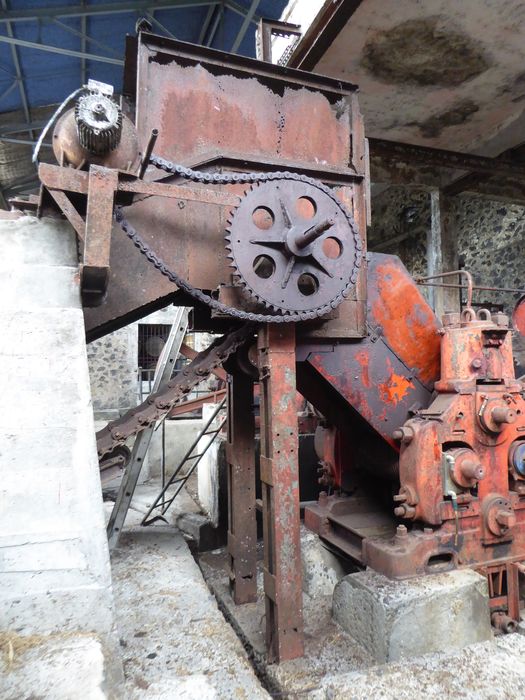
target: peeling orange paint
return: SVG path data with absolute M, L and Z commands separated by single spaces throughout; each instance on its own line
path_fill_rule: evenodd
M 383 401 L 397 405 L 406 395 L 410 389 L 414 389 L 414 385 L 412 381 L 404 376 L 395 373 L 389 360 L 387 360 L 387 368 L 389 372 L 389 378 L 384 382 L 379 384 L 378 387 L 382 402 Z
M 386 262 L 378 265 L 374 272 L 374 278 L 369 280 L 371 308 L 374 323 L 381 327 L 384 340 L 407 367 L 413 367 L 422 381 L 432 383 L 439 378 L 440 362 L 440 340 L 436 318 L 411 277 L 398 261 L 390 259 Z
M 369 374 L 369 356 L 367 352 L 363 350 L 356 354 L 356 359 L 361 367 L 361 380 L 363 387 L 370 388 L 371 384 Z

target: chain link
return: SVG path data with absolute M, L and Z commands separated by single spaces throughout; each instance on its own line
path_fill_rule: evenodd
M 110 423 L 97 433 L 97 448 L 99 460 L 110 453 L 117 447 L 124 444 L 127 439 L 155 423 L 162 418 L 196 386 L 210 375 L 215 369 L 221 365 L 248 340 L 253 337 L 255 324 L 245 324 L 240 328 L 215 340 L 207 349 L 199 353 L 186 368 L 167 383 L 165 387 L 150 396 L 141 404 Z
M 115 207 L 115 218 L 121 228 L 137 248 L 156 269 L 173 283 L 197 301 L 220 313 L 242 321 L 262 323 L 266 322 L 281 323 L 314 320 L 327 314 L 337 307 L 348 295 L 355 284 L 362 257 L 362 242 L 351 215 L 343 204 L 325 184 L 307 176 L 289 172 L 251 173 L 210 173 L 198 171 L 168 161 L 153 154 L 150 159 L 152 164 L 168 173 L 180 176 L 193 182 L 219 185 L 244 183 L 249 184 L 279 180 L 293 180 L 307 183 L 320 189 L 332 199 L 342 211 L 347 219 L 354 236 L 355 252 L 354 264 L 344 288 L 330 303 L 305 311 L 288 311 L 277 314 L 269 314 L 248 312 L 226 305 L 191 285 L 167 265 L 140 236 L 136 230 L 124 216 L 122 207 Z
M 345 288 L 331 303 L 308 311 L 277 314 L 265 314 L 248 312 L 228 306 L 193 286 L 168 267 L 164 261 L 148 246 L 131 224 L 127 221 L 120 206 L 115 207 L 115 218 L 123 231 L 150 263 L 172 282 L 197 301 L 216 311 L 247 323 L 233 332 L 218 339 L 206 350 L 198 354 L 182 373 L 168 383 L 166 387 L 149 396 L 147 400 L 108 425 L 97 433 L 97 449 L 100 460 L 128 439 L 161 419 L 196 386 L 207 377 L 254 334 L 254 323 L 272 322 L 277 323 L 313 320 L 328 313 L 342 302 L 356 281 L 362 257 L 362 243 L 351 216 L 345 207 L 324 184 L 306 176 L 288 172 L 222 174 L 201 172 L 175 164 L 153 155 L 150 160 L 156 167 L 194 182 L 210 184 L 250 184 L 278 180 L 297 180 L 318 187 L 337 203 L 349 221 L 354 237 L 356 254 L 354 265 Z

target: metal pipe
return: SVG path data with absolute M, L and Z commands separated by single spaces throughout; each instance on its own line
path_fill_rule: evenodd
M 465 270 L 455 270 L 424 277 L 421 277 L 416 280 L 417 283 L 425 282 L 429 280 L 440 279 L 456 275 L 463 276 L 466 278 L 467 284 L 467 307 L 472 307 L 472 299 L 473 281 L 471 273 Z M 437 285 L 431 285 L 434 286 L 439 286 Z
M 518 623 L 503 612 L 498 612 L 493 613 L 491 617 L 491 621 L 493 626 L 505 634 L 507 634 L 515 631 Z
M 138 175 L 138 179 L 143 179 L 144 175 L 149 164 L 150 158 L 158 136 L 158 129 L 154 128 L 151 132 L 150 138 L 143 156 L 140 167 Z
M 525 294 L 525 289 L 494 287 L 485 286 L 477 285 L 473 285 L 472 289 L 475 290 L 514 293 Z M 458 284 L 435 283 L 429 282 L 423 282 L 418 279 L 416 283 L 421 286 L 426 286 L 439 287 L 461 289 L 461 290 L 468 289 L 466 286 Z

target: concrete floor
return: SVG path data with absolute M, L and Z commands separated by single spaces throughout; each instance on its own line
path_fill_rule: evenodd
M 525 636 L 518 634 L 497 637 L 493 641 L 475 644 L 453 653 L 429 654 L 409 661 L 379 665 L 348 635 L 331 619 L 331 596 L 303 596 L 305 627 L 305 658 L 276 665 L 266 664 L 264 641 L 264 597 L 262 587 L 262 570 L 258 577 L 259 596 L 257 603 L 236 607 L 227 589 L 226 560 L 224 549 L 204 554 L 200 560 L 201 568 L 223 611 L 249 650 L 260 677 L 273 696 L 289 698 L 310 698 L 314 700 L 418 700 L 455 700 L 459 698 L 471 700 L 522 700 L 525 696 Z
M 145 528 L 138 527 L 142 514 L 160 488 L 154 481 L 138 486 L 119 545 L 112 554 L 112 572 L 117 621 L 124 665 L 125 679 L 124 697 L 130 700 L 176 700 L 260 699 L 269 697 L 258 680 L 242 645 L 232 628 L 225 620 L 208 588 L 183 536 L 173 526 L 155 525 Z M 168 515 L 173 524 L 182 512 L 198 512 L 198 507 L 187 492 L 183 490 Z M 107 503 L 108 515 L 113 504 Z
M 260 580 L 258 603 L 235 607 L 228 592 L 224 549 L 202 555 L 197 565 L 184 538 L 174 525 L 182 513 L 200 511 L 187 491 L 182 492 L 169 516 L 170 524 L 139 528 L 140 519 L 160 487 L 155 481 L 139 485 L 120 543 L 112 556 L 112 573 L 118 630 L 126 680 L 121 694 L 110 697 L 134 700 L 204 700 L 278 698 L 310 698 L 314 700 L 376 700 L 459 700 L 521 700 L 525 695 L 525 635 L 516 634 L 468 647 L 459 652 L 431 654 L 403 663 L 379 665 L 330 618 L 331 599 L 328 595 L 304 596 L 306 656 L 302 659 L 277 665 L 266 665 L 264 645 L 264 597 Z M 101 688 L 102 654 L 90 639 L 50 639 L 32 649 L 17 649 L 2 697 L 18 700 L 17 689 L 23 687 L 28 663 L 39 672 L 38 696 L 51 700 L 76 700 L 78 685 L 90 690 L 82 693 L 83 700 L 102 700 L 106 696 Z M 49 679 L 56 676 L 56 665 L 64 667 L 64 683 L 59 687 L 50 685 Z M 108 517 L 113 504 L 105 503 Z
M 331 619 L 331 596 L 304 596 L 306 651 L 305 658 L 277 665 L 266 665 L 264 646 L 264 598 L 260 579 L 258 603 L 235 607 L 228 592 L 225 551 L 219 550 L 202 555 L 199 562 L 208 586 L 182 535 L 165 526 L 155 526 L 145 529 L 136 527 L 144 510 L 157 490 L 156 483 L 139 486 L 126 526 L 128 530 L 112 558 L 114 590 L 126 679 L 126 696 L 132 699 L 167 698 L 254 698 L 275 697 L 332 700 L 344 699 L 425 700 L 521 700 L 525 695 L 525 636 L 517 634 L 470 646 L 460 652 L 432 654 L 402 663 L 379 665 Z M 173 524 L 182 512 L 198 512 L 198 506 L 185 491 L 170 516 Z M 224 615 L 220 613 L 210 589 L 214 592 Z

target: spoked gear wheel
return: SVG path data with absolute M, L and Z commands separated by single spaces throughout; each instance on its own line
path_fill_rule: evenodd
M 326 187 L 300 181 L 284 180 L 257 183 L 248 191 L 234 211 L 226 236 L 226 248 L 240 282 L 254 299 L 272 309 L 285 313 L 297 313 L 334 308 L 347 296 L 356 281 L 360 258 L 360 241 L 355 224 L 350 214 Z

